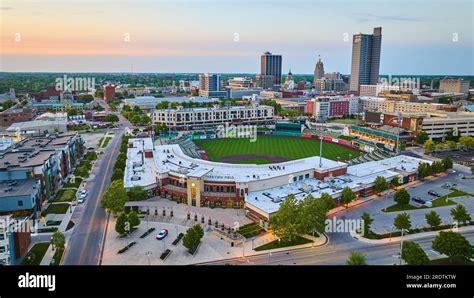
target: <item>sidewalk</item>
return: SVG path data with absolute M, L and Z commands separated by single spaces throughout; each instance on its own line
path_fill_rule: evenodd
M 63 219 L 58 229 L 58 231 L 64 234 L 66 234 L 66 229 L 69 222 L 74 212 L 75 206 L 70 205 L 70 206 Z M 40 264 L 41 266 L 45 265 L 46 266 L 50 265 L 54 255 L 54 251 L 52 249 L 52 245 L 49 245 L 48 249 L 45 254 Z M 66 244 L 68 239 L 68 235 L 64 235 L 66 236 Z M 46 233 L 52 236 L 53 233 Z
M 353 231 L 351 231 L 350 234 L 355 239 L 365 243 L 372 244 L 382 244 L 395 242 L 400 242 L 401 236 L 394 237 L 381 239 L 369 239 L 361 236 Z M 404 235 L 403 239 L 404 241 L 418 239 L 437 235 L 441 231 L 451 231 L 454 229 L 445 229 L 445 230 L 425 232 L 420 233 L 410 234 Z M 474 231 L 474 226 L 465 226 L 457 229 L 456 232 L 461 232 Z

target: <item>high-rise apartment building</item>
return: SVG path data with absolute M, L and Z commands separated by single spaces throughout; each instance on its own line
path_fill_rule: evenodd
M 350 91 L 359 91 L 359 85 L 377 85 L 379 76 L 380 56 L 381 50 L 382 30 L 381 26 L 373 29 L 373 34 L 362 34 L 360 33 L 353 36 L 352 53 L 351 75 L 350 80 Z
M 263 75 L 267 75 L 274 76 L 274 80 L 273 84 L 276 85 L 281 85 L 282 71 L 282 56 L 280 55 L 274 55 L 267 51 L 267 52 L 263 53 L 261 57 L 261 70 L 260 74 Z
M 105 100 L 110 99 L 115 99 L 115 92 L 116 86 L 114 85 L 109 84 L 104 86 L 104 93 L 103 91 L 104 98 Z

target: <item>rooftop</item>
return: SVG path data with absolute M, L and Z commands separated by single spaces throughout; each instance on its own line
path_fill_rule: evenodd
M 31 195 L 37 192 L 39 185 L 39 181 L 33 178 L 28 179 L 9 181 L 5 181 L 0 183 L 0 201 L 3 197 L 20 196 Z
M 322 158 L 322 167 L 319 166 L 320 157 L 316 156 L 274 164 L 259 165 L 253 164 L 232 164 L 216 162 L 200 159 L 190 157 L 184 154 L 179 145 L 175 144 L 171 145 L 163 145 L 154 147 L 150 138 L 138 138 L 136 139 L 131 139 L 134 148 L 128 148 L 127 155 L 127 164 L 124 177 L 124 183 L 125 187 L 131 187 L 135 185 L 140 185 L 145 186 L 156 183 L 155 173 L 168 173 L 175 176 L 182 177 L 188 176 L 197 177 L 202 177 L 208 181 L 234 181 L 238 183 L 244 183 L 259 180 L 263 180 L 283 176 L 287 176 L 301 171 L 310 170 L 319 170 L 323 171 L 331 169 L 346 167 L 345 163 Z M 145 158 L 142 152 L 149 150 L 153 151 L 153 158 Z
M 344 187 L 348 187 L 355 191 L 362 189 L 373 183 L 377 176 L 382 176 L 389 181 L 394 177 L 404 174 L 412 173 L 417 170 L 419 162 L 430 162 L 424 160 L 403 155 L 398 156 L 379 161 L 373 161 L 347 167 L 347 174 L 335 177 L 326 177 L 323 181 L 313 178 L 306 179 L 282 186 L 272 188 L 248 193 L 245 200 L 247 204 L 270 214 L 277 211 L 281 203 L 288 194 L 294 194 L 297 200 L 301 200 L 310 194 L 315 198 L 319 198 L 325 192 L 334 197 L 339 197 Z

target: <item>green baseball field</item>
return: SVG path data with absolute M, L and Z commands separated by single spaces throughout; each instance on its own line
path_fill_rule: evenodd
M 241 138 L 229 139 L 195 140 L 196 145 L 205 150 L 209 159 L 213 161 L 217 161 L 238 164 L 264 164 L 281 162 L 309 157 L 315 155 L 319 156 L 320 145 L 320 141 L 312 139 L 308 139 L 288 137 L 264 136 L 258 136 L 256 142 L 252 142 L 248 139 Z M 327 142 L 323 142 L 323 157 L 333 160 L 348 160 L 359 156 L 359 152 L 343 146 Z

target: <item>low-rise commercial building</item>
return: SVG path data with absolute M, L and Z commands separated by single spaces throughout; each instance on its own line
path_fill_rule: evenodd
M 33 119 L 34 113 L 35 112 L 31 109 L 27 108 L 23 108 L 19 109 L 10 109 L 5 111 L 0 114 L 0 126 L 3 127 L 8 127 L 14 123 L 19 122 L 29 121 Z

